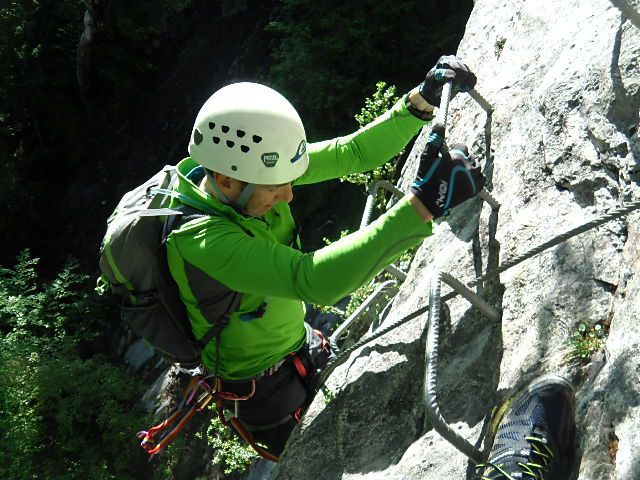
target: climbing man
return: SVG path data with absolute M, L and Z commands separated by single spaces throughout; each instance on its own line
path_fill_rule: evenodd
M 179 175 L 173 206 L 185 208 L 166 239 L 169 268 L 187 308 L 195 337 L 207 344 L 202 353 L 203 366 L 217 381 L 218 391 L 226 392 L 221 406 L 232 413 L 235 428 L 246 438 L 266 446 L 267 458 L 277 459 L 309 400 L 314 375 L 332 356 L 325 339 L 304 322 L 306 303 L 332 305 L 377 275 L 408 249 L 419 244 L 434 231 L 432 220 L 448 214 L 451 209 L 477 194 L 484 187 L 484 177 L 465 146 L 453 147 L 449 153 L 440 153 L 445 129 L 437 125 L 420 160 L 419 171 L 410 193 L 372 224 L 321 249 L 306 253 L 300 251 L 299 231 L 289 208 L 295 186 L 315 183 L 373 169 L 395 156 L 433 116 L 434 106 L 439 104 L 443 83 L 453 81 L 453 93 L 473 89 L 477 77 L 454 56 L 445 56 L 426 75 L 424 81 L 375 121 L 351 135 L 307 145 L 304 127 L 296 110 L 282 95 L 268 87 L 253 83 L 235 83 L 218 90 L 206 101 L 197 115 L 188 147 L 190 156 L 178 164 Z M 211 336 L 212 325 L 224 326 Z

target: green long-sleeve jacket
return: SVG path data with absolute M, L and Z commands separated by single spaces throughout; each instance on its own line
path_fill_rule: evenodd
M 206 367 L 228 380 L 248 379 L 257 375 L 303 345 L 306 337 L 304 325 L 305 302 L 331 305 L 368 281 L 407 250 L 432 233 L 432 222 L 425 223 L 406 198 L 368 226 L 317 251 L 304 254 L 296 248 L 297 236 L 294 220 L 287 203 L 276 204 L 264 217 L 256 218 L 242 215 L 198 188 L 195 183 L 203 174 L 194 160 L 188 158 L 179 163 L 179 182 L 175 188 L 180 193 L 205 204 L 218 214 L 190 221 L 170 234 L 166 245 L 170 270 L 179 287 L 182 300 L 186 304 L 195 337 L 200 339 L 211 328 L 208 319 L 220 314 L 221 285 L 242 294 L 240 307 L 231 315 L 229 325 L 222 331 L 218 353 L 215 338 L 203 350 L 203 361 Z M 375 121 L 351 135 L 308 145 L 309 167 L 305 174 L 294 182 L 294 186 L 314 183 L 376 168 L 398 153 L 425 123 L 411 115 L 402 100 Z

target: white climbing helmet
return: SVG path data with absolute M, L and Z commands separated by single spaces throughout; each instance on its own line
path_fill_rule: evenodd
M 277 185 L 290 182 L 301 176 L 308 167 L 305 132 L 301 119 L 292 105 L 281 94 L 266 86 L 255 83 L 243 82 L 229 85 L 217 91 L 207 100 L 198 113 L 193 129 L 188 149 L 190 156 L 199 164 L 208 169 L 251 184 Z

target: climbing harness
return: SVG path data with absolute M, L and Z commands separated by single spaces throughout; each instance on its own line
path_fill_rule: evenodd
M 498 267 L 473 280 L 465 285 L 447 272 L 438 271 L 431 285 L 429 304 L 420 308 L 380 330 L 374 332 L 343 351 L 322 373 L 317 384 L 317 391 L 321 388 L 333 371 L 361 347 L 379 338 L 393 330 L 428 311 L 428 318 L 425 326 L 427 330 L 425 366 L 424 398 L 427 416 L 436 431 L 456 448 L 476 463 L 482 462 L 483 454 L 478 448 L 471 444 L 446 423 L 440 412 L 436 395 L 438 343 L 439 339 L 439 319 L 441 302 L 446 301 L 460 294 L 492 321 L 499 321 L 500 314 L 469 288 L 495 278 L 504 271 L 528 259 L 573 237 L 597 227 L 605 223 L 624 216 L 635 210 L 640 210 L 640 200 L 610 210 L 582 225 L 578 226 L 504 262 Z M 451 97 L 451 82 L 443 87 L 442 99 L 436 122 L 446 126 L 449 102 Z M 473 90 L 468 93 L 487 112 L 487 124 L 490 124 L 492 109 L 490 105 L 477 91 Z M 485 188 L 477 195 L 487 202 L 496 213 L 500 205 Z M 443 281 L 454 290 L 441 298 L 441 285 Z M 341 327 L 340 336 L 348 327 L 347 322 Z M 490 135 L 490 128 L 485 127 L 485 135 Z M 370 214 L 365 210 L 367 221 L 364 225 L 368 223 Z M 333 334 L 332 343 L 340 337 Z
M 261 457 L 274 462 L 278 462 L 278 457 L 257 444 L 253 437 L 252 432 L 265 431 L 279 426 L 292 419 L 299 423 L 307 404 L 298 408 L 293 412 L 280 419 L 267 425 L 253 426 L 239 419 L 238 402 L 252 399 L 256 393 L 256 387 L 257 379 L 252 379 L 245 382 L 226 382 L 212 374 L 194 376 L 185 390 L 182 400 L 175 411 L 164 421 L 146 431 L 140 431 L 137 435 L 141 440 L 141 447 L 150 454 L 150 460 L 164 449 L 192 419 L 196 414 L 204 409 L 213 402 L 219 418 L 224 425 L 235 430 Z M 296 373 L 303 381 L 312 375 L 310 365 L 297 353 L 292 353 L 288 358 L 264 372 L 264 377 L 275 375 L 286 362 L 290 362 Z M 225 388 L 225 384 L 247 387 L 246 393 L 242 394 L 232 392 Z M 223 405 L 225 401 L 235 403 L 235 412 L 229 416 L 225 416 L 225 409 Z
M 183 399 L 174 413 L 161 423 L 153 427 L 147 431 L 140 431 L 137 435 L 141 440 L 141 447 L 145 449 L 150 455 L 150 460 L 157 454 L 166 447 L 193 417 L 198 412 L 203 410 L 214 398 L 214 392 L 208 383 L 207 378 L 200 375 L 196 375 L 191 380 L 183 395 Z M 168 427 L 172 427 L 171 429 L 167 430 Z

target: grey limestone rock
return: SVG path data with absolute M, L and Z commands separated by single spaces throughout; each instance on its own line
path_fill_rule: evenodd
M 451 103 L 447 142 L 465 142 L 482 161 L 492 193 L 502 205 L 497 216 L 481 200 L 471 200 L 455 210 L 422 245 L 386 322 L 393 322 L 428 302 L 429 285 L 435 270 L 443 269 L 466 283 L 494 266 L 618 205 L 640 199 L 640 164 L 638 133 L 640 101 L 640 33 L 609 1 L 477 0 L 457 54 L 478 74 L 478 90 L 495 108 L 488 122 L 486 113 L 467 95 L 459 94 Z M 447 302 L 442 321 L 437 398 L 444 418 L 472 443 L 481 448 L 483 430 L 492 406 L 506 390 L 546 371 L 565 375 L 576 385 L 579 446 L 572 479 L 640 479 L 640 325 L 640 212 L 621 220 L 607 223 L 519 264 L 476 290 L 503 315 L 499 322 L 490 322 L 459 297 Z M 330 377 L 327 386 L 336 393 L 332 401 L 319 394 L 293 435 L 272 477 L 280 479 L 473 479 L 473 464 L 433 430 L 425 418 L 422 392 L 424 372 L 424 318 L 418 318 L 354 352 Z M 585 363 L 568 359 L 568 341 L 580 322 L 604 325 L 609 331 L 604 350 Z M 401 181 L 406 187 L 415 174 L 417 158 L 426 140 L 424 131 L 412 152 Z
M 137 370 L 139 369 L 154 357 L 154 350 L 142 339 L 137 339 L 132 345 L 127 348 L 125 355 L 125 360 L 133 369 Z

